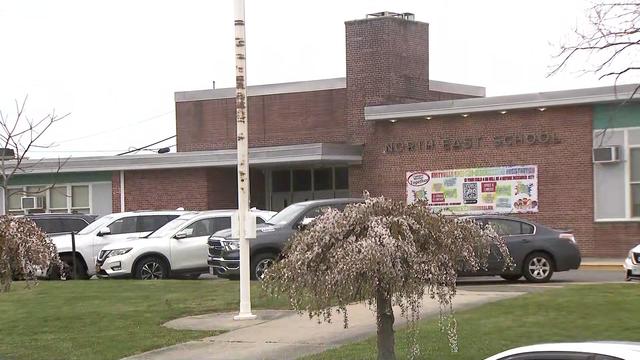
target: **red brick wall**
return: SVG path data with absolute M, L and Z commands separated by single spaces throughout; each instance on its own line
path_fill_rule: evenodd
M 158 170 L 125 171 L 125 211 L 142 210 L 168 210 L 182 207 L 188 210 L 208 210 L 207 181 L 206 169 L 201 169 L 180 169 Z M 119 172 L 113 172 L 113 211 L 120 211 L 120 179 Z
M 365 189 L 376 195 L 384 195 L 399 200 L 406 200 L 405 172 L 415 170 L 437 170 L 515 165 L 538 165 L 539 213 L 519 216 L 553 227 L 573 229 L 584 256 L 599 256 L 622 257 L 638 240 L 640 225 L 635 223 L 595 224 L 593 209 L 593 168 L 591 160 L 592 115 L 590 106 L 575 106 L 573 107 L 551 108 L 544 112 L 533 109 L 512 111 L 504 115 L 496 113 L 472 114 L 466 119 L 460 116 L 438 117 L 431 120 L 416 120 L 400 121 L 394 124 L 387 122 L 375 123 L 372 136 L 366 139 L 364 158 L 362 166 L 352 168 L 350 174 L 351 189 L 356 195 Z M 516 133 L 534 133 L 542 131 L 556 134 L 562 143 L 550 145 L 517 145 L 506 147 L 496 147 L 493 143 L 493 136 L 506 135 Z M 396 154 L 384 154 L 385 144 L 394 141 L 409 141 L 435 139 L 436 149 Z M 483 137 L 480 147 L 466 150 L 444 150 L 441 143 L 444 138 L 478 137 Z
M 249 116 L 249 141 L 251 147 L 283 145 L 320 142 L 343 143 L 346 137 L 344 113 L 345 103 L 345 89 L 328 90 L 283 94 L 279 94 L 250 97 L 248 102 Z M 178 151 L 192 151 L 236 148 L 235 98 L 184 102 L 176 102 L 176 115 L 177 147 Z

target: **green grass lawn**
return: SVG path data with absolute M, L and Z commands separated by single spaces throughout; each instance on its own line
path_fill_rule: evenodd
M 125 356 L 215 334 L 204 331 L 176 331 L 159 326 L 169 320 L 188 315 L 237 310 L 239 305 L 239 282 L 222 280 L 218 281 L 201 280 L 195 281 L 166 280 L 158 281 L 111 280 L 92 280 L 88 281 L 43 281 L 30 290 L 24 290 L 24 283 L 14 283 L 11 292 L 0 295 L 0 360 L 25 359 L 118 359 Z M 254 308 L 278 309 L 288 307 L 286 301 L 272 299 L 262 292 L 259 284 L 252 284 L 252 304 Z
M 635 284 L 614 284 L 610 285 L 576 286 L 526 295 L 512 299 L 489 304 L 457 314 L 460 352 L 454 354 L 450 352 L 446 337 L 439 332 L 437 321 L 427 320 L 420 323 L 419 341 L 422 357 L 430 359 L 461 359 L 478 360 L 514 347 L 546 342 L 601 340 L 615 340 L 640 341 L 640 287 Z M 309 360 L 334 359 L 376 359 L 376 348 L 375 337 L 365 341 L 349 345 L 314 356 L 304 358 Z M 407 340 L 405 331 L 397 331 L 396 336 L 396 349 L 398 358 L 402 359 L 407 357 Z

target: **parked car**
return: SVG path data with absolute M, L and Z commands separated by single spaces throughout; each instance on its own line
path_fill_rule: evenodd
M 90 224 L 75 235 L 76 251 L 74 255 L 72 248 L 72 236 L 67 234 L 51 237 L 64 264 L 70 268 L 75 255 L 76 264 L 76 274 L 71 274 L 76 278 L 86 278 L 95 274 L 95 262 L 99 251 L 105 246 L 111 243 L 122 241 L 128 238 L 135 238 L 147 235 L 163 226 L 170 221 L 185 213 L 185 211 L 177 210 L 173 211 L 142 211 L 118 213 L 104 216 Z
M 72 232 L 78 232 L 97 219 L 98 215 L 66 213 L 41 213 L 37 214 L 33 214 L 25 215 L 24 217 L 28 218 L 35 222 L 37 226 L 41 228 L 47 235 L 52 235 L 66 234 Z
M 625 273 L 625 278 L 627 281 L 634 280 L 640 280 L 640 244 L 635 247 L 629 251 L 628 257 L 626 259 L 624 263 Z
M 543 360 L 547 359 L 552 360 L 635 360 L 640 359 L 640 343 L 636 342 L 582 342 L 578 343 L 559 343 L 543 344 L 521 347 L 509 350 L 490 357 L 484 360 Z
M 129 241 L 113 243 L 106 246 L 100 251 L 96 263 L 96 273 L 101 277 L 134 277 L 141 280 L 166 278 L 172 275 L 179 275 L 191 277 L 197 277 L 204 273 L 208 272 L 207 257 L 207 240 L 213 233 L 231 227 L 231 217 L 236 210 L 216 210 L 184 214 L 168 223 L 156 231 L 145 237 Z M 256 217 L 257 224 L 262 224 L 276 213 L 268 211 L 252 210 Z
M 262 279 L 265 270 L 277 260 L 286 243 L 295 232 L 321 214 L 323 208 L 330 207 L 342 210 L 349 204 L 363 201 L 362 199 L 350 198 L 316 200 L 297 203 L 291 205 L 280 211 L 267 222 L 257 227 L 256 239 L 250 240 L 250 274 L 252 279 Z M 231 231 L 228 229 L 217 233 L 211 236 L 208 242 L 209 248 L 208 263 L 212 272 L 220 277 L 235 278 L 239 277 L 239 240 L 231 238 Z
M 486 226 L 492 226 L 497 233 L 503 237 L 515 265 L 512 269 L 504 271 L 504 260 L 499 257 L 496 248 L 492 249 L 486 271 L 471 273 L 461 272 L 460 276 L 470 276 L 499 275 L 507 280 L 514 281 L 519 279 L 523 276 L 530 282 L 546 282 L 550 280 L 554 272 L 566 271 L 579 268 L 581 261 L 581 255 L 576 243 L 574 235 L 567 231 L 552 229 L 537 223 L 512 217 L 492 215 L 466 216 Z

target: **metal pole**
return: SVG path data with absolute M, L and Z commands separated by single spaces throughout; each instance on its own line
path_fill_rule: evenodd
M 72 273 L 73 279 L 75 279 L 76 273 L 76 248 L 75 237 L 75 233 L 73 230 L 71 233 L 72 253 Z
M 250 254 L 245 225 L 248 216 L 249 206 L 249 175 L 248 152 L 248 120 L 246 82 L 246 54 L 245 31 L 245 0 L 234 0 L 235 26 L 236 70 L 236 106 L 237 140 L 238 184 L 238 219 L 240 254 L 240 310 L 238 315 L 233 318 L 237 320 L 249 320 L 257 318 L 251 313 L 249 259 Z

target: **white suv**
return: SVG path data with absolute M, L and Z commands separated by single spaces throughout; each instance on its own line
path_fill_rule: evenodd
M 208 271 L 207 257 L 208 251 L 208 238 L 214 233 L 231 227 L 231 217 L 236 210 L 213 210 L 182 215 L 146 237 L 124 242 L 114 243 L 106 246 L 100 251 L 96 264 L 96 270 L 99 277 L 133 277 L 141 280 L 166 278 L 172 275 L 181 275 L 195 278 Z M 257 224 L 265 222 L 276 213 L 268 211 L 252 210 L 255 215 Z
M 76 271 L 75 278 L 86 278 L 95 274 L 95 261 L 100 250 L 105 246 L 114 242 L 120 242 L 130 238 L 136 238 L 147 235 L 163 226 L 170 221 L 187 212 L 177 210 L 175 211 L 143 211 L 116 213 L 104 216 L 90 224 L 75 235 L 75 248 Z M 51 236 L 62 261 L 70 270 L 73 261 L 72 238 L 70 234 Z

